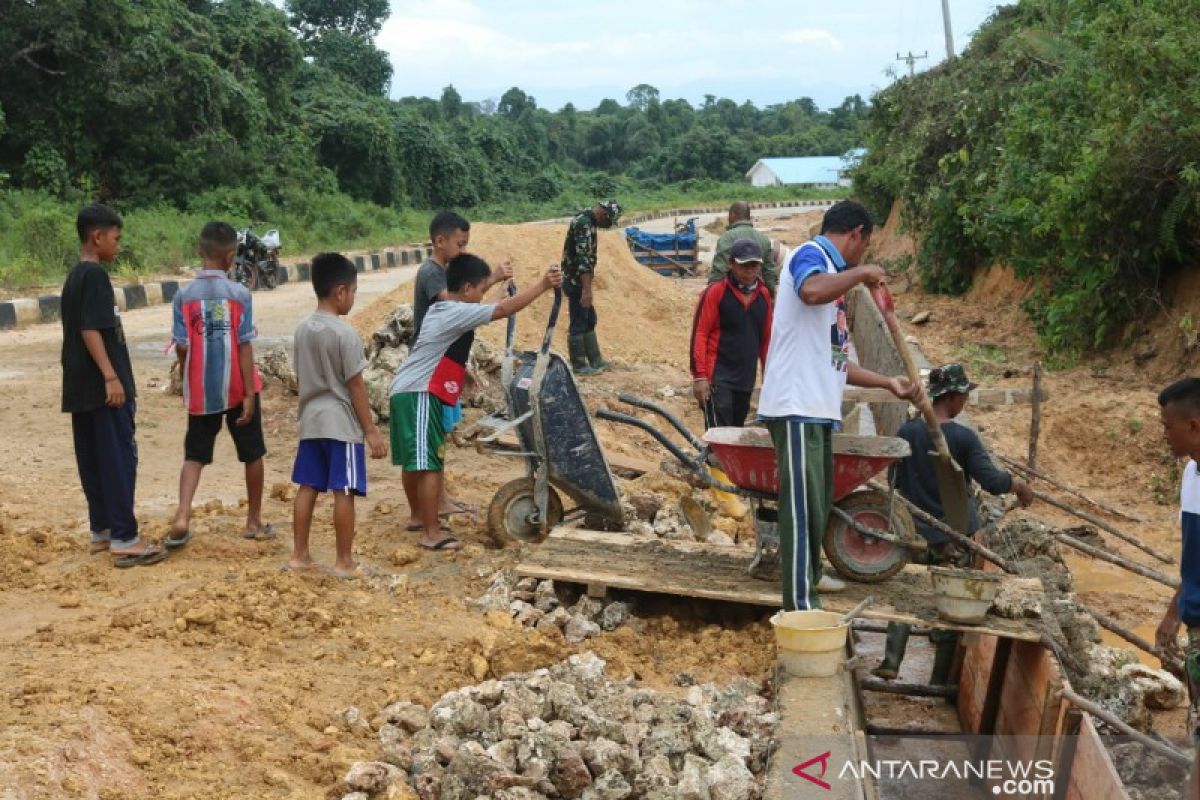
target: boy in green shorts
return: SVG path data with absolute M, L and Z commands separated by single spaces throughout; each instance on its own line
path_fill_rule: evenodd
M 422 521 L 420 545 L 433 550 L 459 550 L 463 544 L 439 524 L 438 503 L 442 491 L 445 429 L 442 408 L 456 404 L 464 384 L 474 329 L 489 322 L 508 317 L 529 305 L 541 294 L 562 284 L 562 273 L 557 265 L 550 267 L 539 282 L 496 304 L 481 304 L 493 271 L 482 258 L 462 253 L 450 261 L 446 274 L 447 298 L 433 303 L 424 319 L 420 335 L 403 365 L 399 368 L 390 387 L 392 462 L 404 470 L 403 483 L 413 519 Z

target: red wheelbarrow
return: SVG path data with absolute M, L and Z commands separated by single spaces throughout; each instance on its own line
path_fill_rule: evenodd
M 895 461 L 910 454 L 909 444 L 900 438 L 835 434 L 833 438 L 834 482 L 834 506 L 822 542 L 826 556 L 839 574 L 858 582 L 880 582 L 894 575 L 908 563 L 911 550 L 925 550 L 925 542 L 917 536 L 910 513 L 889 493 L 861 487 Z M 623 394 L 617 399 L 661 416 L 686 438 L 697 453 L 691 456 L 646 420 L 606 409 L 597 410 L 597 417 L 644 429 L 709 486 L 751 499 L 756 521 L 756 552 L 749 569 L 751 575 L 769 580 L 777 578 L 778 556 L 777 507 L 779 488 L 778 466 L 770 435 L 763 427 L 709 429 L 700 441 L 670 411 L 643 399 Z M 728 476 L 732 485 L 714 479 L 707 466 L 714 461 Z

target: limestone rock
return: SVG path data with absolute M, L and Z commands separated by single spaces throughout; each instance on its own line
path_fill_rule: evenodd
M 255 349 L 255 362 L 262 376 L 277 378 L 292 395 L 298 394 L 298 384 L 296 374 L 289 349 L 280 345 L 276 345 L 260 349 Z
M 705 542 L 709 544 L 723 546 L 734 546 L 735 542 L 733 538 L 726 533 L 719 530 L 714 530 L 705 538 Z
M 563 628 L 564 636 L 569 643 L 577 644 L 601 632 L 600 626 L 586 617 L 577 614 L 571 617 Z
M 747 800 L 755 795 L 757 786 L 755 777 L 745 765 L 744 761 L 731 754 L 726 756 L 708 769 L 705 776 L 709 789 L 711 800 Z
M 428 726 L 429 722 L 429 715 L 424 707 L 408 701 L 398 701 L 387 706 L 380 712 L 386 721 L 400 726 L 404 730 L 410 733 L 414 733 Z
M 630 615 L 629 604 L 622 602 L 612 602 L 603 608 L 598 617 L 598 623 L 603 630 L 607 631 L 611 631 L 615 630 L 627 621 Z
M 393 765 L 381 762 L 355 762 L 344 777 L 343 782 L 348 790 L 364 792 L 370 794 L 386 790 L 392 783 L 403 780 L 404 775 L 402 771 Z
M 632 795 L 633 789 L 621 773 L 615 770 L 609 770 L 596 778 L 593 786 L 582 795 L 585 800 L 624 800 Z
M 708 762 L 689 754 L 685 758 L 683 767 L 679 774 L 676 790 L 676 800 L 710 800 L 711 796 L 707 779 Z
M 1175 708 L 1182 704 L 1185 698 L 1185 688 L 1179 680 L 1165 670 L 1157 670 L 1140 663 L 1130 663 L 1118 669 L 1117 675 L 1120 680 L 1127 681 L 1142 695 L 1143 701 L 1148 708 L 1155 710 L 1167 710 Z
M 569 798 L 576 798 L 582 795 L 585 789 L 592 784 L 592 777 L 583 759 L 577 753 L 569 752 L 559 758 L 551 772 L 550 779 L 556 790 L 563 796 Z
M 1008 618 L 1017 619 L 1028 617 L 1032 618 L 1041 617 L 1044 598 L 1044 592 L 1041 581 L 1036 578 L 1010 578 L 1003 583 L 1002 587 L 993 601 L 992 609 L 997 615 Z
M 335 724 L 345 730 L 354 733 L 369 733 L 371 730 L 371 725 L 357 707 L 348 707 L 335 714 Z

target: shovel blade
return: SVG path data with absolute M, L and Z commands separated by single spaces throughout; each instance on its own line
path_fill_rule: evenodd
M 935 456 L 934 464 L 943 514 L 943 520 L 948 526 L 965 535 L 969 535 L 970 515 L 970 502 L 965 478 L 960 467 L 952 459 L 945 459 Z

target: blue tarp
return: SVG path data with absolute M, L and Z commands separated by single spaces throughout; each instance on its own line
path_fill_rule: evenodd
M 681 233 L 653 233 L 642 231 L 636 227 L 626 227 L 625 232 L 635 257 L 640 263 L 654 265 L 671 265 L 666 258 L 649 253 L 646 248 L 669 253 L 680 250 L 696 252 L 698 239 L 695 226 L 695 217 L 686 222 Z M 694 262 L 696 257 L 673 257 L 682 263 Z

